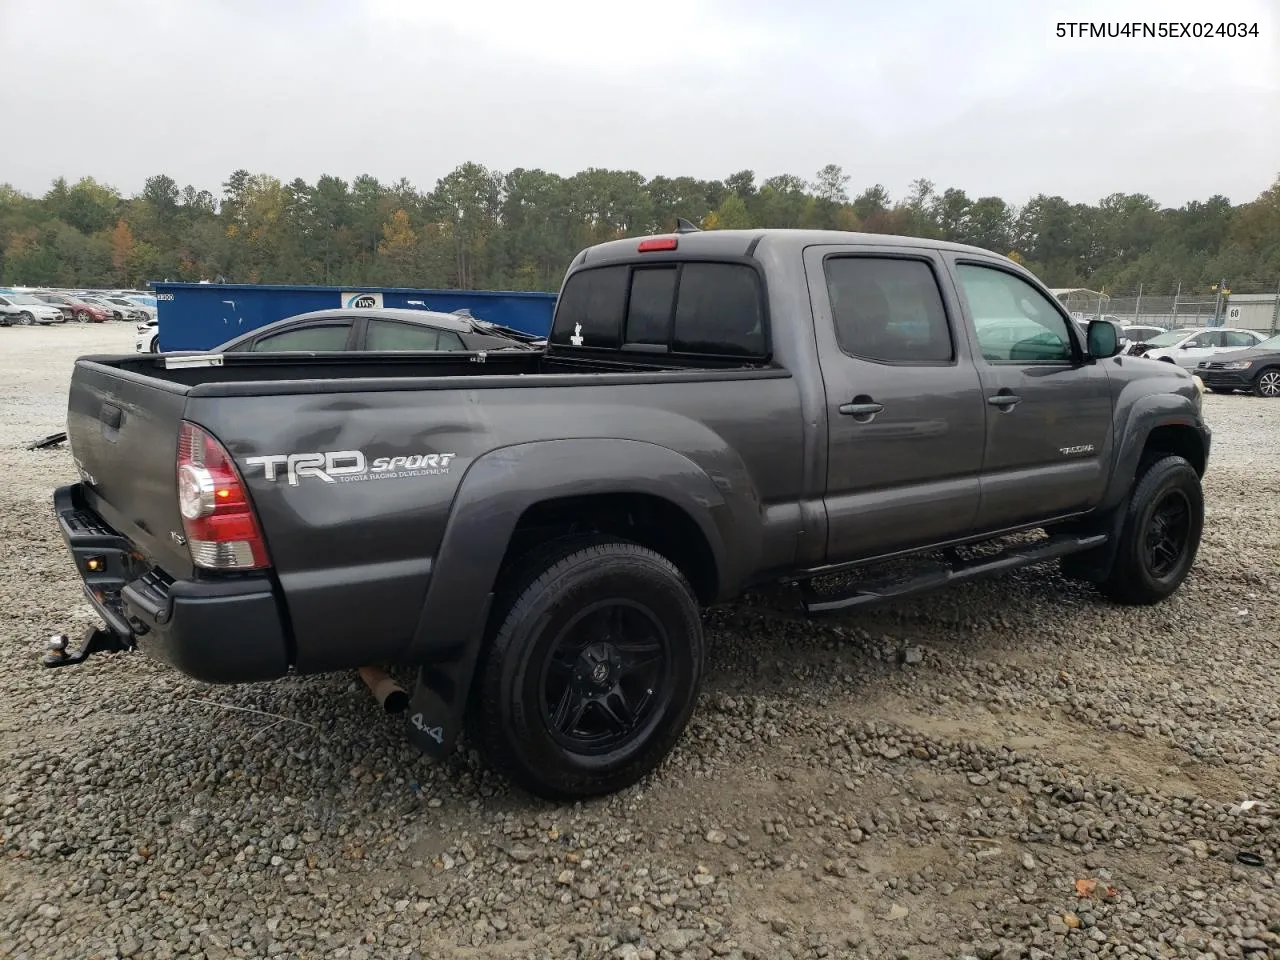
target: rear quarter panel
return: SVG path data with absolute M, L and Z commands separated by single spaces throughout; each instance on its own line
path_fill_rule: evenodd
M 286 601 L 296 642 L 299 673 L 351 667 L 354 645 L 363 664 L 401 659 L 416 630 L 434 565 L 449 558 L 436 557 L 455 496 L 471 465 L 486 454 L 517 445 L 568 439 L 625 439 L 665 447 L 695 463 L 724 495 L 726 514 L 718 521 L 733 539 L 728 552 L 739 572 L 792 563 L 799 524 L 802 425 L 795 379 L 785 377 L 560 386 L 548 385 L 301 394 L 268 397 L 191 397 L 188 418 L 208 428 L 231 451 L 249 488 Z M 402 468 L 376 480 L 374 471 L 336 475 L 330 483 L 313 474 L 289 477 L 283 463 L 272 480 L 250 457 L 359 451 L 369 467 L 381 458 L 436 455 L 435 467 Z M 627 472 L 627 458 L 619 453 L 615 493 L 639 489 Z M 517 466 L 503 482 L 510 485 L 550 483 L 555 477 L 523 477 Z M 576 465 L 564 462 L 562 470 L 572 475 Z

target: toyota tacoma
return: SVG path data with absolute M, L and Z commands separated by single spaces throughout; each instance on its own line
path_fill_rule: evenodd
M 235 684 L 349 669 L 411 668 L 415 677 L 406 715 L 408 735 L 430 756 L 448 755 L 463 731 L 490 763 L 533 794 L 566 800 L 611 792 L 636 782 L 665 758 L 691 718 L 705 666 L 701 610 L 770 584 L 792 592 L 811 614 L 831 614 L 1049 560 L 1119 604 L 1154 604 L 1177 590 L 1194 562 L 1204 517 L 1201 482 L 1210 448 L 1198 380 L 1178 366 L 1120 354 L 1114 324 L 1097 320 L 1082 331 L 1034 274 L 990 251 L 933 240 L 821 231 L 700 231 L 683 221 L 675 233 L 601 243 L 577 254 L 563 280 L 546 351 L 489 353 L 254 353 L 85 356 L 76 361 L 69 393 L 68 437 L 80 481 L 55 490 L 54 514 L 103 626 L 46 659 L 51 666 L 79 662 L 96 650 L 136 648 L 203 682 Z

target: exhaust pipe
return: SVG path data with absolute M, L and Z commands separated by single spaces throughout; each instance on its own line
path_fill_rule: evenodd
M 401 713 L 408 707 L 409 696 L 388 673 L 380 668 L 366 666 L 358 669 L 361 678 L 382 707 L 388 713 Z

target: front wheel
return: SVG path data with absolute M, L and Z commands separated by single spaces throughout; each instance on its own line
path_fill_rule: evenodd
M 90 318 L 88 312 L 75 312 L 75 318 L 77 322 L 84 323 L 88 322 Z
M 1265 398 L 1273 398 L 1280 397 L 1280 368 L 1269 368 L 1262 371 L 1254 381 L 1253 391 L 1257 396 Z
M 151 339 L 149 346 L 149 351 L 153 353 L 159 353 L 158 344 L 158 336 L 156 336 Z
M 32 325 L 36 322 L 33 314 L 26 311 L 19 312 L 19 321 L 21 325 Z
M 1146 463 L 1139 473 L 1127 509 L 1112 570 L 1099 587 L 1103 594 L 1117 602 L 1132 605 L 1149 605 L 1163 600 L 1179 588 L 1193 565 L 1202 534 L 1204 513 L 1203 495 L 1199 476 L 1189 462 L 1179 456 L 1167 456 Z
M 692 713 L 703 670 L 704 644 L 698 605 L 686 578 L 660 554 L 635 544 L 600 538 L 566 540 L 538 551 L 510 580 L 512 587 L 495 607 L 471 702 L 471 731 L 484 758 L 525 790 L 549 800 L 568 801 L 614 792 L 637 782 L 661 763 L 682 733 Z

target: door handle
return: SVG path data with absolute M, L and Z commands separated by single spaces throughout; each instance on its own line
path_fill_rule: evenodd
M 884 409 L 883 405 L 869 400 L 865 402 L 853 402 L 840 405 L 838 409 L 840 414 L 852 416 L 856 418 L 870 418 Z
M 1020 402 L 1021 397 L 1008 392 L 1002 392 L 988 398 L 988 404 L 1002 409 L 1006 411 L 1010 410 Z

